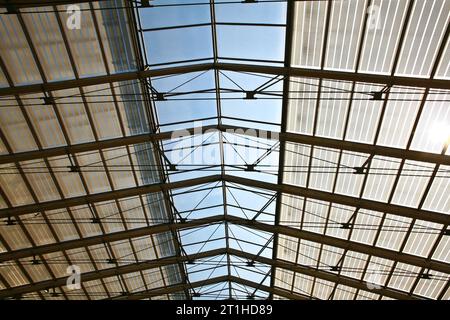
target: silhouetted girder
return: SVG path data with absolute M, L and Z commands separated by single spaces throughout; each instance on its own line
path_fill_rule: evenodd
M 271 233 L 276 233 L 281 234 L 295 238 L 306 240 L 322 244 L 336 247 L 369 255 L 377 256 L 383 258 L 408 264 L 419 266 L 428 269 L 430 269 L 445 273 L 450 274 L 450 265 L 445 263 L 432 260 L 404 253 L 382 248 L 356 242 L 324 235 L 281 225 L 277 226 L 267 224 L 232 216 L 228 216 L 227 220 L 232 223 L 243 226 L 246 226 L 256 230 L 265 231 Z
M 226 275 L 222 276 L 206 279 L 194 282 L 191 282 L 191 284 L 181 283 L 179 284 L 156 288 L 145 291 L 141 291 L 122 296 L 112 297 L 104 300 L 137 300 L 146 299 L 163 295 L 177 293 L 192 288 L 196 288 L 204 286 L 213 285 L 218 283 L 227 282 L 229 281 L 229 277 Z
M 276 233 L 281 234 L 295 238 L 305 240 L 361 253 L 413 265 L 445 273 L 450 274 L 450 264 L 420 257 L 404 253 L 356 242 L 334 237 L 324 235 L 294 228 L 281 225 L 277 226 L 232 216 L 227 216 L 227 220 L 232 223 L 243 226 L 246 226 L 256 230 L 265 231 L 271 233 Z
M 143 236 L 174 229 L 176 230 L 192 228 L 213 223 L 219 223 L 227 221 L 234 224 L 248 227 L 256 230 L 265 231 L 271 233 L 277 233 L 296 238 L 336 247 L 365 254 L 379 257 L 445 273 L 450 274 L 450 264 L 445 263 L 391 250 L 351 241 L 302 230 L 281 225 L 277 226 L 272 225 L 229 215 L 219 215 L 211 217 L 193 220 L 183 223 L 165 224 L 118 232 L 76 240 L 67 241 L 4 253 L 0 255 L 0 261 L 4 261 L 36 255 L 41 255 L 62 250 L 74 249 L 82 246 L 99 244 L 107 242 Z
M 344 276 L 339 276 L 332 273 L 311 268 L 280 260 L 276 260 L 230 248 L 230 249 L 221 248 L 187 256 L 177 257 L 169 257 L 146 262 L 142 262 L 115 267 L 87 273 L 81 275 L 81 280 L 85 282 L 112 276 L 140 271 L 170 265 L 191 260 L 207 258 L 227 254 L 283 269 L 292 271 L 319 278 L 325 280 L 353 287 L 358 289 L 376 293 L 396 299 L 423 299 L 423 298 L 405 293 L 397 290 L 388 288 L 370 289 L 365 281 L 359 280 Z M 0 291 L 0 298 L 10 297 L 64 285 L 66 284 L 67 276 L 56 280 L 49 280 L 40 282 L 33 285 L 26 285 L 7 290 Z M 182 284 L 164 288 L 159 288 L 154 290 L 135 293 L 126 296 L 116 297 L 122 299 L 141 299 L 164 294 L 173 293 L 179 291 L 179 286 L 182 286 L 182 290 L 191 288 L 189 284 Z M 281 289 L 275 289 L 275 291 L 271 291 L 270 287 L 262 286 L 241 278 L 240 282 L 234 281 L 248 286 L 289 298 L 299 299 L 298 297 L 288 296 L 286 291 Z M 196 283 L 192 283 L 192 287 L 196 287 Z
M 430 211 L 422 210 L 396 205 L 375 201 L 343 195 L 291 185 L 285 184 L 276 184 L 228 175 L 224 177 L 225 181 L 252 187 L 264 189 L 319 200 L 370 210 L 392 214 L 409 218 L 433 222 L 443 224 L 445 225 L 450 224 L 450 215 Z
M 450 224 L 450 215 L 380 202 L 343 195 L 296 186 L 284 184 L 276 184 L 228 175 L 213 175 L 204 177 L 184 180 L 175 182 L 142 186 L 70 198 L 8 208 L 0 210 L 0 218 L 5 218 L 50 210 L 60 209 L 75 206 L 98 202 L 135 196 L 167 190 L 191 187 L 198 185 L 222 181 L 239 184 L 246 186 L 274 191 L 334 203 L 387 213 L 395 215 L 437 223 L 446 225 Z
M 217 125 L 211 125 L 202 127 L 182 129 L 183 130 L 154 133 L 149 133 L 118 138 L 109 139 L 71 145 L 44 149 L 0 156 L 0 164 L 2 164 L 32 160 L 60 156 L 67 156 L 67 154 L 74 154 L 86 152 L 139 144 L 149 142 L 155 142 L 179 137 L 180 134 L 189 135 L 201 134 L 213 130 L 217 130 Z
M 10 216 L 20 216 L 28 213 L 59 209 L 91 203 L 93 203 L 136 196 L 145 194 L 161 192 L 167 190 L 190 187 L 213 182 L 217 182 L 221 177 L 212 175 L 210 176 L 167 183 L 160 183 L 141 186 L 100 193 L 92 194 L 84 196 L 75 197 L 29 205 L 14 207 L 0 210 L 0 218 L 6 218 Z
M 234 132 L 240 134 L 282 141 L 287 142 L 303 144 L 348 151 L 408 160 L 434 163 L 444 165 L 450 165 L 450 156 L 438 154 L 373 145 L 362 143 L 313 136 L 295 133 L 281 133 L 261 130 L 257 130 L 246 127 L 226 125 L 211 125 L 203 127 L 189 128 L 176 131 L 171 131 L 159 133 L 151 133 L 97 141 L 45 149 L 18 153 L 0 156 L 0 164 L 4 164 L 60 156 L 66 156 L 68 153 L 73 154 L 144 143 L 172 139 L 181 135 L 191 135 L 202 134 L 206 132 L 211 132 L 215 130 L 223 132 Z
M 147 291 L 143 291 L 136 293 L 131 294 L 127 296 L 121 296 L 111 298 L 117 300 L 137 300 L 149 298 L 157 296 L 164 294 L 169 294 L 178 292 L 182 290 L 191 288 L 191 286 L 195 288 L 224 282 L 232 282 L 250 287 L 278 295 L 288 299 L 295 300 L 310 300 L 310 298 L 300 294 L 293 293 L 287 290 L 280 288 L 273 288 L 263 285 L 261 285 L 252 281 L 234 276 L 223 276 L 195 282 L 191 283 L 191 285 L 187 284 L 183 284 L 161 288 L 154 289 Z
M 402 300 L 423 300 L 425 298 L 409 294 L 395 289 L 382 287 L 378 289 L 375 287 L 369 287 L 367 282 L 346 276 L 338 275 L 334 273 L 324 271 L 282 260 L 269 258 L 262 256 L 256 256 L 252 254 L 238 250 L 233 249 L 229 249 L 228 253 L 235 256 L 275 267 L 314 277 L 339 284 L 348 286 L 362 290 L 375 293 L 395 299 Z
M 223 215 L 219 215 L 198 219 L 182 223 L 166 223 L 123 231 L 110 233 L 102 235 L 88 237 L 81 239 L 64 241 L 52 244 L 48 244 L 31 248 L 22 249 L 4 253 L 0 253 L 0 263 L 5 261 L 21 259 L 28 257 L 36 256 L 88 246 L 96 245 L 108 242 L 112 242 L 141 237 L 166 232 L 173 230 L 184 230 L 210 224 L 223 222 Z
M 230 281 L 233 282 L 237 283 L 260 290 L 273 294 L 281 296 L 288 299 L 295 300 L 311 300 L 311 298 L 299 293 L 291 292 L 285 289 L 277 287 L 272 288 L 269 286 L 264 285 L 250 281 L 244 278 L 240 278 L 235 276 L 230 276 Z
M 81 274 L 81 282 L 84 283 L 94 280 L 113 276 L 123 274 L 135 272 L 175 264 L 186 261 L 211 257 L 226 254 L 226 249 L 215 249 L 217 250 L 208 251 L 187 256 L 175 256 L 148 261 L 131 264 L 123 265 L 116 267 L 89 272 Z M 35 283 L 31 285 L 25 285 L 14 287 L 10 289 L 0 291 L 0 298 L 13 297 L 18 295 L 30 293 L 56 287 L 65 286 L 68 277 L 62 277 L 55 280 L 48 280 Z
M 224 71 L 247 72 L 273 75 L 277 75 L 347 81 L 354 81 L 364 83 L 383 84 L 389 86 L 397 86 L 420 87 L 436 89 L 450 89 L 450 80 L 445 80 L 394 76 L 337 71 L 311 69 L 292 67 L 283 67 L 263 65 L 253 65 L 226 63 L 206 63 L 202 64 L 195 64 L 147 70 L 143 71 L 134 71 L 115 74 L 52 82 L 50 83 L 24 85 L 0 89 L 0 96 L 16 95 L 43 92 L 47 92 L 94 85 L 124 81 L 137 80 L 144 79 L 152 77 L 203 71 L 218 69 Z
M 178 257 L 176 256 L 158 259 L 146 262 L 142 262 L 115 267 L 81 274 L 81 279 L 82 283 L 112 276 L 136 272 L 175 264 L 192 260 L 207 258 L 227 254 L 225 247 L 220 249 L 212 250 L 191 255 Z M 165 294 L 173 293 L 194 287 L 204 286 L 220 282 L 231 281 L 255 288 L 265 291 L 280 295 L 289 299 L 307 299 L 304 296 L 286 291 L 286 290 L 277 288 L 273 290 L 269 287 L 255 283 L 251 281 L 234 277 L 224 279 L 220 277 L 215 280 L 208 279 L 188 284 L 181 284 L 154 289 L 147 291 L 118 296 L 116 299 L 142 299 Z M 7 290 L 0 291 L 0 299 L 8 298 L 66 285 L 67 277 L 62 277 L 55 280 L 49 280 L 38 282 L 34 284 L 15 287 Z

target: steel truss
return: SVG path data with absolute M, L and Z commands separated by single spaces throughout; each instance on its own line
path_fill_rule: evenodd
M 211 217 L 189 221 L 184 223 L 164 224 L 143 228 L 118 232 L 76 240 L 68 241 L 0 254 L 0 261 L 7 261 L 56 252 L 109 242 L 151 235 L 172 230 L 185 230 L 205 225 L 227 222 L 260 231 L 284 235 L 294 238 L 301 239 L 365 254 L 375 256 L 445 273 L 450 273 L 450 266 L 445 263 L 369 245 L 315 233 L 281 225 L 273 225 L 229 215 L 220 215 Z M 229 248 L 223 248 L 206 252 L 201 252 L 196 255 L 166 258 L 122 266 L 115 268 L 96 271 L 91 273 L 83 274 L 83 281 L 88 281 L 102 277 L 160 267 L 161 263 L 168 265 L 222 254 L 233 255 L 254 261 L 327 280 L 334 281 L 360 289 L 370 291 L 366 282 L 346 277 L 280 260 L 276 258 L 272 259 L 245 253 Z M 27 285 L 6 290 L 0 291 L 0 297 L 8 297 L 64 285 L 67 277 L 56 280 L 50 280 L 41 282 L 34 285 Z M 381 291 L 395 298 L 406 298 L 406 295 L 401 296 L 398 291 L 385 288 Z
M 85 152 L 95 151 L 124 146 L 130 146 L 142 143 L 163 141 L 191 135 L 210 133 L 215 131 L 225 133 L 236 133 L 245 136 L 257 137 L 270 140 L 277 140 L 281 142 L 295 143 L 334 149 L 339 150 L 368 154 L 374 156 L 382 156 L 405 160 L 426 162 L 443 165 L 450 165 L 450 155 L 432 153 L 381 146 L 314 136 L 288 132 L 281 132 L 261 130 L 241 126 L 223 125 L 208 125 L 203 127 L 195 127 L 172 131 L 144 134 L 77 144 L 61 147 L 57 147 L 33 151 L 24 152 L 2 155 L 0 157 L 0 164 L 4 164 L 61 156 L 67 156 L 68 153 L 72 155 Z
M 278 195 L 275 224 L 273 225 L 224 214 L 182 222 L 171 221 L 167 223 L 79 239 L 1 253 L 0 262 L 15 260 L 82 247 L 168 232 L 174 234 L 180 230 L 185 230 L 207 225 L 222 223 L 232 224 L 274 234 L 274 243 L 272 259 L 229 248 L 228 239 L 226 248 L 208 251 L 192 255 L 180 255 L 93 271 L 82 275 L 84 281 L 93 280 L 176 264 L 181 265 L 187 261 L 222 255 L 232 256 L 258 262 L 272 267 L 271 285 L 267 286 L 233 276 L 228 271 L 228 275 L 190 283 L 185 283 L 137 292 L 126 293 L 112 299 L 144 299 L 224 282 L 237 283 L 270 293 L 270 297 L 277 295 L 290 299 L 306 299 L 310 298 L 275 286 L 275 272 L 277 268 L 291 271 L 397 299 L 424 299 L 418 296 L 386 287 L 370 289 L 364 281 L 280 260 L 277 256 L 278 235 L 283 235 L 383 258 L 420 267 L 424 270 L 433 270 L 449 274 L 450 266 L 445 263 L 404 253 L 280 225 L 281 195 L 287 194 L 355 207 L 357 209 L 366 209 L 408 218 L 441 224 L 447 227 L 450 223 L 450 215 L 422 209 L 423 200 L 418 209 L 369 200 L 285 184 L 283 180 L 284 151 L 288 142 L 357 153 L 401 159 L 403 165 L 408 160 L 436 164 L 435 176 L 440 165 L 450 165 L 450 158 L 445 151 L 440 154 L 415 151 L 409 148 L 401 149 L 287 132 L 286 125 L 290 78 L 297 77 L 342 81 L 356 83 L 381 84 L 387 87 L 401 86 L 425 89 L 421 109 L 431 88 L 450 90 L 450 81 L 433 78 L 448 35 L 447 29 L 431 78 L 418 78 L 394 76 L 395 67 L 390 75 L 381 75 L 324 70 L 322 60 L 322 68 L 317 70 L 293 67 L 290 62 L 290 46 L 292 35 L 293 0 L 289 5 L 288 12 L 285 59 L 283 67 L 218 62 L 216 38 L 214 41 L 214 55 L 212 63 L 200 63 L 174 67 L 152 68 L 139 71 L 84 78 L 32 85 L 14 86 L 0 89 L 0 97 L 36 93 L 46 94 L 59 90 L 134 80 L 141 80 L 157 77 L 213 70 L 216 76 L 216 88 L 218 116 L 218 124 L 201 128 L 182 129 L 185 135 L 192 135 L 215 131 L 222 133 L 233 132 L 245 135 L 265 136 L 281 142 L 278 184 L 269 183 L 225 174 L 223 159 L 221 165 L 222 171 L 220 175 L 136 187 L 77 197 L 8 208 L 0 210 L 0 218 L 10 218 L 32 213 L 42 213 L 48 210 L 61 209 L 153 193 L 163 192 L 166 198 L 172 190 L 221 181 L 223 190 L 226 183 L 233 183 L 249 187 L 273 191 Z M 220 90 L 218 80 L 218 71 L 244 72 L 284 76 L 283 104 L 281 132 L 266 132 L 261 135 L 259 130 L 242 127 L 223 125 L 220 110 Z M 15 164 L 19 167 L 19 162 L 67 155 L 150 142 L 156 144 L 160 141 L 172 139 L 179 132 L 169 131 L 152 133 L 86 143 L 19 153 L 12 153 L 0 156 L 0 164 Z M 15 297 L 25 294 L 65 285 L 67 279 L 64 277 L 1 290 L 0 298 Z M 14 9 L 42 5 L 59 5 L 91 1 L 44 1 L 20 0 L 14 2 Z M 8 1 L 0 0 L 0 6 L 11 7 Z M 216 23 L 212 21 L 213 35 Z M 400 41 L 400 47 L 404 40 L 404 33 Z M 224 194 L 224 206 L 228 205 Z M 134 51 L 140 52 L 137 44 Z M 405 19 L 409 19 L 410 10 Z
M 83 196 L 76 197 L 8 208 L 0 210 L 0 218 L 6 218 L 19 216 L 31 213 L 67 208 L 69 207 L 136 196 L 145 194 L 196 186 L 204 184 L 222 181 L 257 188 L 303 197 L 360 208 L 382 212 L 404 217 L 438 223 L 446 225 L 450 225 L 450 215 L 431 211 L 417 209 L 391 204 L 348 196 L 291 185 L 283 184 L 275 184 L 229 175 L 211 175 L 205 177 L 183 180 L 175 182 L 154 184 L 106 192 Z
M 265 257 L 244 252 L 239 250 L 228 248 L 222 248 L 179 257 L 175 256 L 120 266 L 82 274 L 82 281 L 86 282 L 123 274 L 131 273 L 170 265 L 178 263 L 213 257 L 223 255 L 230 255 L 275 267 L 296 272 L 329 281 L 380 294 L 396 299 L 411 299 L 418 300 L 423 298 L 412 295 L 390 288 L 369 288 L 366 282 L 345 276 L 341 276 L 328 272 L 308 267 L 277 259 L 270 259 Z M 273 288 L 246 280 L 231 276 L 231 278 L 225 277 L 226 280 L 217 281 L 210 279 L 200 281 L 189 284 L 182 284 L 171 287 L 153 289 L 149 291 L 128 293 L 117 297 L 112 297 L 115 299 L 138 299 L 147 298 L 159 295 L 172 293 L 186 289 L 190 289 L 198 287 L 225 281 L 232 281 L 264 291 L 292 299 L 306 299 L 306 297 L 296 294 L 290 293 L 286 290 L 279 288 Z M 17 297 L 29 293 L 46 290 L 65 285 L 68 277 L 63 277 L 55 280 L 49 280 L 36 283 L 33 285 L 20 286 L 7 290 L 0 291 L 0 298 Z M 231 218 L 231 222 L 236 222 L 236 218 Z
M 274 75 L 279 75 L 287 77 L 298 77 L 344 81 L 353 81 L 362 83 L 381 84 L 388 86 L 400 86 L 435 89 L 450 89 L 450 81 L 448 80 L 379 75 L 348 72 L 317 70 L 292 67 L 284 67 L 222 63 L 208 63 L 204 64 L 198 64 L 149 70 L 130 72 L 101 76 L 89 77 L 71 80 L 57 81 L 49 83 L 33 85 L 26 85 L 4 88 L 0 88 L 0 96 L 20 95 L 33 93 L 46 92 L 110 83 L 123 81 L 140 80 L 155 77 L 204 71 L 213 70 L 256 73 Z

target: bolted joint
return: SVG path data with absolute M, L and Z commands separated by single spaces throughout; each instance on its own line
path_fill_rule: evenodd
M 53 105 L 54 103 L 54 99 L 52 97 L 46 96 L 44 97 L 43 98 L 43 105 Z
M 353 167 L 353 170 L 355 170 L 353 173 L 353 174 L 358 175 L 363 175 L 367 172 L 367 168 L 363 167 Z
M 419 278 L 429 280 L 431 280 L 432 276 L 430 273 L 423 273 L 421 274 L 420 274 Z
M 70 165 L 72 166 L 68 166 L 70 172 L 80 172 L 80 167 L 76 165 Z
M 351 229 L 353 225 L 350 223 L 342 223 L 341 225 L 341 229 L 349 230 Z
M 100 224 L 100 219 L 98 218 L 92 218 L 91 221 L 92 224 Z
M 332 266 L 330 269 L 330 271 L 335 272 L 339 272 L 341 269 L 341 267 L 337 266 Z
M 372 100 L 375 101 L 382 101 L 384 100 L 383 97 L 384 92 L 373 92 L 371 93 L 372 97 Z
M 255 266 L 254 261 L 247 261 L 246 264 L 248 267 L 254 267 Z
M 12 226 L 17 224 L 17 221 L 11 218 L 12 217 L 7 217 L 9 218 L 6 220 L 6 225 L 8 226 Z
M 256 99 L 255 94 L 257 93 L 254 91 L 246 91 L 245 94 L 245 99 Z
M 141 0 L 140 2 L 141 6 L 140 7 L 144 8 L 148 8 L 154 6 L 152 5 L 151 5 L 149 0 Z
M 255 165 L 251 164 L 247 165 L 246 166 L 245 171 L 251 172 L 255 171 Z
M 156 101 L 165 101 L 166 99 L 164 95 L 164 93 L 158 92 L 156 94 Z

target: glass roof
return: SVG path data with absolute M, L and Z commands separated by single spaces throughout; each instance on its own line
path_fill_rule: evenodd
M 327 300 L 450 299 L 450 157 L 449 61 L 450 0 L 354 0 L 270 1 L 180 0 L 72 2 L 80 19 L 80 28 L 71 27 L 67 1 L 28 1 L 11 5 L 0 1 L 0 102 L 0 299 L 196 299 L 319 299 Z M 79 270 L 81 283 L 75 290 L 67 283 L 70 267 Z

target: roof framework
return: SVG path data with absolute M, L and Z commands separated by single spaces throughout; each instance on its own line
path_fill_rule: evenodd
M 450 0 L 410 0 L 238 1 L 204 0 L 183 2 L 145 1 L 22 1 L 0 1 L 1 36 L 6 40 L 0 47 L 0 220 L 0 298 L 25 299 L 450 299 L 450 223 L 450 112 L 448 108 L 450 89 L 449 58 Z M 73 3 L 81 7 L 82 27 L 78 32 L 68 28 L 66 7 Z M 81 290 L 68 289 L 66 267 L 72 265 L 81 266 Z

